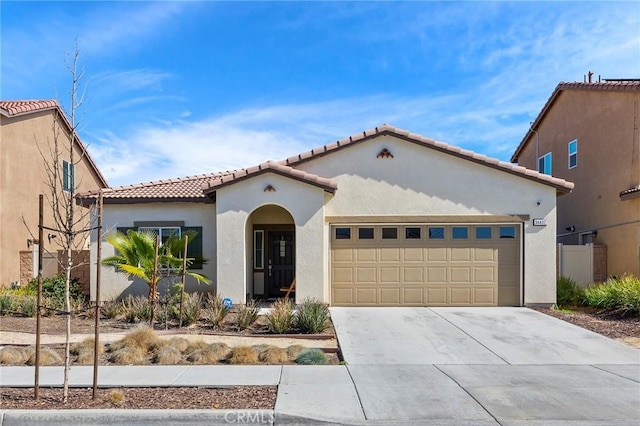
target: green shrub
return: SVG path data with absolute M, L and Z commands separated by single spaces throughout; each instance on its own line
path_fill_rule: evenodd
M 270 313 L 266 316 L 267 326 L 268 330 L 272 333 L 281 334 L 285 333 L 291 330 L 294 324 L 295 319 L 293 303 L 288 299 L 279 299 L 274 302 Z
M 301 351 L 295 359 L 296 363 L 306 365 L 323 365 L 327 364 L 327 358 L 325 354 L 322 350 L 313 348 L 314 349 L 306 349 Z
M 8 293 L 0 293 L 0 315 L 9 315 L 13 313 L 16 309 L 14 305 L 15 303 L 16 296 L 12 294 L 7 292 Z
M 65 276 L 61 274 L 51 278 L 44 278 L 42 281 L 42 296 L 47 299 L 53 302 L 54 305 L 60 306 L 64 306 L 65 294 Z M 84 295 L 77 279 L 73 277 L 70 282 L 69 293 L 71 299 L 84 299 Z M 27 289 L 37 294 L 37 277 L 27 284 Z
M 315 334 L 322 333 L 327 327 L 329 315 L 329 310 L 327 306 L 316 299 L 305 299 L 299 308 L 296 318 L 296 325 L 301 333 L 310 334 Z
M 577 286 L 574 280 L 568 277 L 560 277 L 557 281 L 557 304 L 560 306 L 576 306 L 582 304 L 584 300 L 584 290 Z
M 595 285 L 590 287 L 585 290 L 585 301 L 588 306 L 604 309 L 617 311 L 624 315 L 640 315 L 640 277 L 636 277 L 632 275 L 625 275 L 619 278 L 610 278 L 604 283 Z
M 245 305 L 239 307 L 237 312 L 236 319 L 237 325 L 239 330 L 245 330 L 255 323 L 258 317 L 259 313 L 259 308 L 255 305 L 255 301 L 251 300 Z
M 210 325 L 217 328 L 222 324 L 229 311 L 229 309 L 223 303 L 221 296 L 217 295 L 218 296 L 209 295 L 205 301 L 205 307 L 203 311 L 204 316 Z

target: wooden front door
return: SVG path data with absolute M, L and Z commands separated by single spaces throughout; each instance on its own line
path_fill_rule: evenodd
M 294 231 L 272 231 L 268 233 L 268 254 L 267 265 L 268 271 L 267 275 L 268 289 L 268 297 L 283 297 L 285 293 L 280 289 L 288 288 L 291 284 L 295 277 L 295 258 L 294 235 Z

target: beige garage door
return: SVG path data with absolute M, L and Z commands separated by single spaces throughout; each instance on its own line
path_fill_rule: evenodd
M 520 250 L 520 226 L 516 224 L 487 225 L 483 224 L 429 225 L 332 225 L 331 268 L 332 304 L 336 306 L 374 306 L 378 305 L 437 306 L 520 306 L 519 254 Z

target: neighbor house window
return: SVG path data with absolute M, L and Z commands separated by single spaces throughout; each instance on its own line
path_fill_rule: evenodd
M 62 169 L 62 186 L 64 191 L 74 192 L 75 176 L 75 170 L 74 164 L 63 160 Z
M 574 140 L 568 143 L 568 168 L 571 169 L 577 166 L 577 161 L 578 141 Z
M 254 230 L 254 269 L 264 269 L 264 230 Z
M 552 154 L 553 153 L 549 152 L 538 159 L 538 171 L 545 174 L 550 175 L 552 174 Z

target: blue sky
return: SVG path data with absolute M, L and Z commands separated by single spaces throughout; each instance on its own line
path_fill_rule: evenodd
M 385 123 L 507 161 L 559 81 L 580 81 L 590 69 L 603 78 L 640 78 L 640 2 L 93 2 L 15 2 L 1 1 L 1 99 L 56 99 L 68 107 L 70 80 L 65 61 L 77 42 L 85 72 L 86 99 L 80 111 L 80 134 L 111 186 L 246 167 L 269 159 L 278 160 Z

